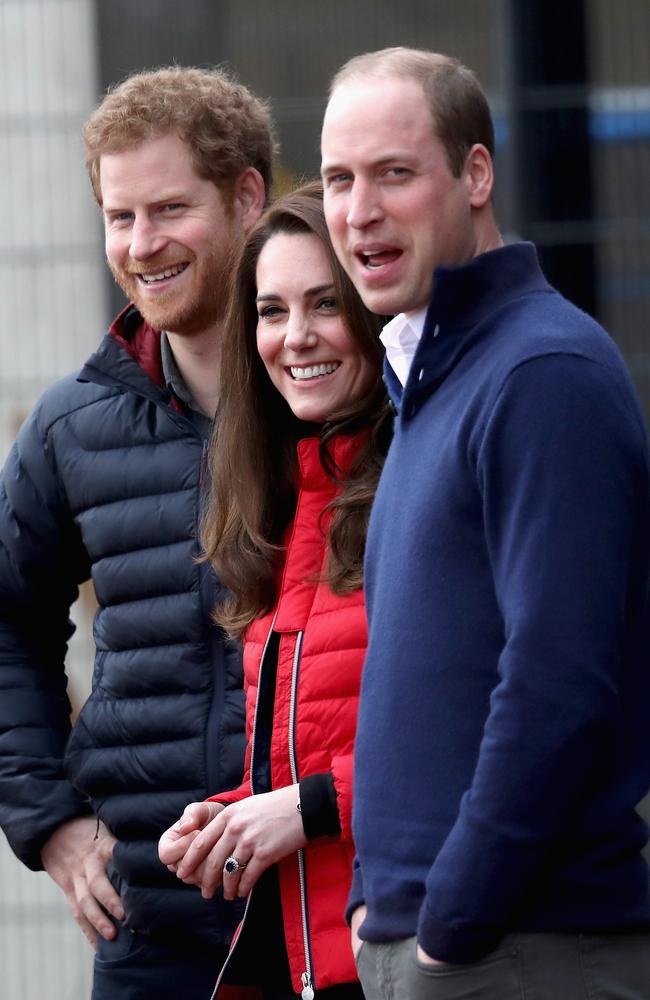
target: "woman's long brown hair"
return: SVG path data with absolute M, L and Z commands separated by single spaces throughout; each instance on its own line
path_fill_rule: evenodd
M 323 467 L 342 489 L 331 505 L 327 580 L 334 593 L 346 594 L 362 586 L 364 549 L 369 514 L 390 435 L 390 418 L 381 373 L 383 353 L 378 337 L 382 321 L 366 310 L 334 254 L 324 219 L 321 185 L 313 182 L 277 200 L 263 215 L 248 235 L 234 270 L 220 366 L 220 405 L 210 448 L 211 488 L 201 534 L 205 554 L 231 595 L 215 610 L 215 621 L 237 638 L 254 618 L 271 610 L 276 602 L 276 578 L 283 534 L 296 509 L 297 440 L 307 435 L 319 436 Z M 286 401 L 273 385 L 257 352 L 256 264 L 264 245 L 276 233 L 313 234 L 323 244 L 331 264 L 336 298 L 349 332 L 376 370 L 376 380 L 369 394 L 349 408 L 331 415 L 323 425 L 306 425 L 295 417 Z M 371 433 L 349 473 L 344 478 L 335 465 L 327 445 L 336 434 L 355 434 L 366 427 Z

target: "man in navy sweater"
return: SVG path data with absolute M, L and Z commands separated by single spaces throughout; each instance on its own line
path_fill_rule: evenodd
M 642 853 L 648 830 L 635 808 L 650 786 L 650 521 L 648 451 L 643 416 L 620 354 L 604 331 L 547 285 L 532 244 L 503 245 L 493 211 L 493 130 L 487 102 L 474 75 L 455 60 L 428 52 L 395 48 L 354 58 L 334 78 L 322 134 L 326 213 L 335 249 L 369 309 L 395 316 L 382 333 L 387 352 L 386 377 L 396 411 L 395 433 L 371 518 L 366 563 L 369 636 L 356 749 L 354 833 L 358 854 L 349 909 L 360 975 L 367 997 L 487 997 L 495 1000 L 650 996 L 650 902 L 648 872 Z

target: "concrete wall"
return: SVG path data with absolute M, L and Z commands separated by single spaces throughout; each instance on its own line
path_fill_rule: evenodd
M 97 92 L 93 0 L 1 0 L 0 5 L 0 375 L 0 462 L 4 457 L 19 426 L 41 391 L 60 376 L 79 367 L 93 348 L 106 325 L 107 314 L 99 216 L 85 179 L 79 129 L 94 103 Z M 70 916 L 62 895 L 45 874 L 29 873 L 15 860 L 0 833 L 0 997 L 13 1000 L 41 997 L 45 1000 L 77 1000 L 90 994 L 91 950 Z M 74 700 L 81 700 L 89 685 L 92 657 L 87 616 L 80 607 L 76 612 L 83 623 L 72 644 L 69 658 Z

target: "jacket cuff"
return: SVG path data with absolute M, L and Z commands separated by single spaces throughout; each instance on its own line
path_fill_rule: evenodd
M 503 930 L 488 926 L 451 927 L 438 921 L 429 911 L 425 899 L 420 911 L 417 929 L 417 941 L 429 956 L 439 961 L 461 965 L 479 961 L 496 948 L 504 934 Z
M 322 836 L 338 836 L 341 832 L 337 801 L 332 772 L 313 774 L 301 779 L 299 783 L 300 804 L 301 814 L 305 835 L 309 841 Z
M 87 801 L 79 798 L 74 809 L 75 803 L 71 801 L 68 809 L 61 809 L 49 814 L 47 823 L 38 823 L 36 816 L 30 817 L 33 824 L 30 828 L 29 821 L 21 817 L 21 822 L 16 822 L 12 819 L 3 826 L 3 831 L 13 852 L 20 861 L 29 869 L 36 872 L 44 870 L 42 859 L 42 850 L 52 835 L 64 824 L 73 820 L 93 815 L 93 811 Z M 29 836 L 24 837 L 25 829 L 29 829 Z

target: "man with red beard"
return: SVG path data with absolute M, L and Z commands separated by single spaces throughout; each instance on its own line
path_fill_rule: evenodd
M 84 127 L 87 168 L 104 221 L 108 266 L 130 301 L 83 369 L 49 389 L 21 430 L 0 479 L 0 822 L 15 853 L 30 869 L 45 869 L 64 892 L 77 922 L 95 950 L 93 1000 L 210 994 L 238 914 L 221 901 L 209 902 L 165 871 L 157 859 L 157 839 L 189 802 L 240 781 L 243 767 L 243 706 L 239 652 L 210 621 L 220 587 L 209 568 L 195 559 L 207 444 L 219 399 L 218 371 L 229 261 L 242 235 L 259 216 L 271 178 L 272 134 L 267 106 L 222 72 L 175 67 L 131 76 L 106 96 Z M 81 583 L 92 577 L 98 602 L 94 631 L 97 649 L 92 692 L 71 732 L 64 660 L 70 632 L 69 611 Z

